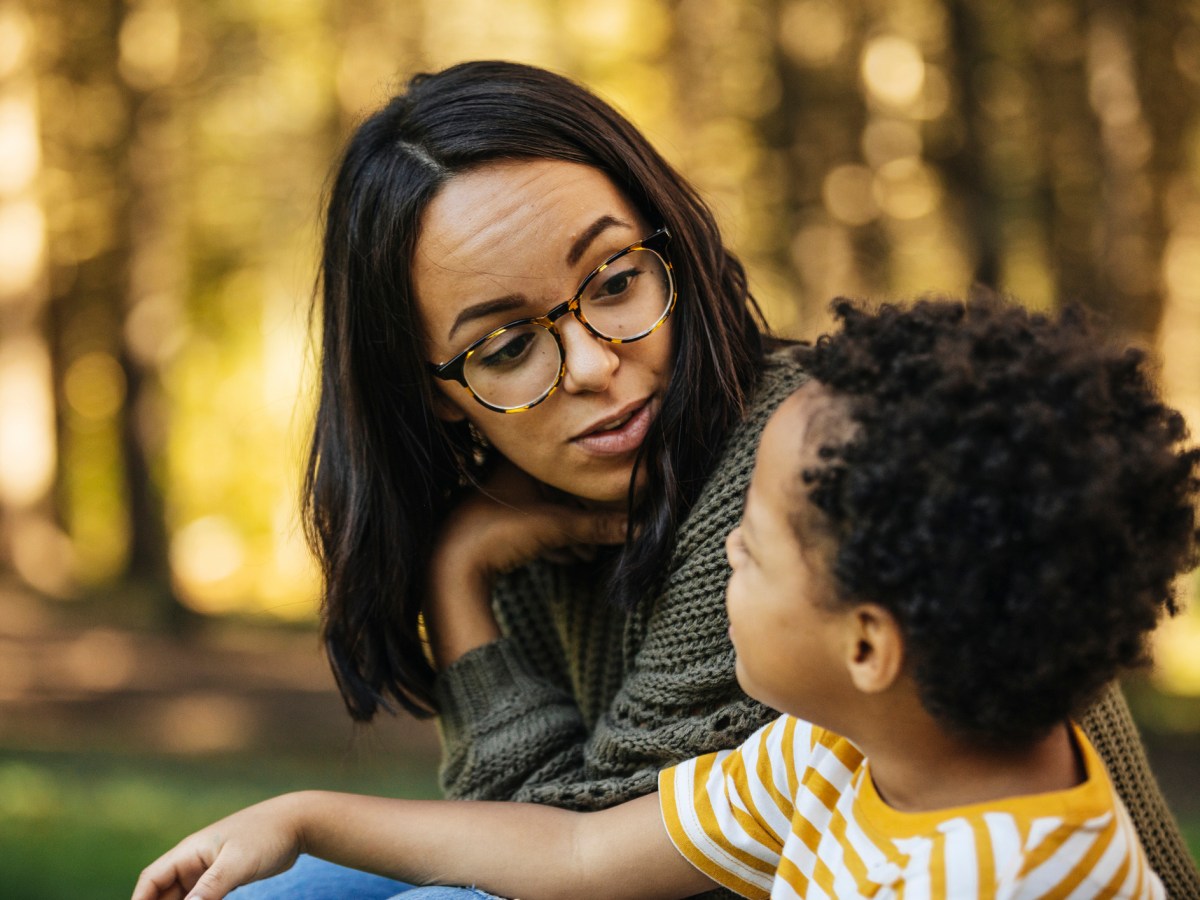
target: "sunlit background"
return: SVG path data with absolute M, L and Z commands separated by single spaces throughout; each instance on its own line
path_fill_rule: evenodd
M 1200 431 L 1200 7 L 1188 2 L 997 2 L 986 0 L 377 0 L 0 0 L 0 590 L 14 605 L 0 631 L 0 745 L 31 749 L 37 700 L 68 688 L 91 703 L 148 682 L 136 635 L 159 634 L 192 649 L 216 635 L 244 634 L 243 665 L 278 635 L 301 635 L 313 657 L 294 674 L 307 690 L 328 692 L 331 683 L 311 644 L 317 580 L 297 522 L 297 493 L 313 399 L 309 308 L 324 182 L 349 129 L 413 73 L 480 56 L 523 60 L 575 75 L 623 110 L 708 198 L 777 330 L 809 338 L 825 327 L 827 300 L 839 294 L 878 298 L 996 286 L 1041 309 L 1078 299 L 1104 314 L 1116 332 L 1157 352 L 1165 392 Z M 1159 630 L 1153 679 L 1130 688 L 1142 726 L 1157 735 L 1200 734 L 1200 613 L 1190 610 Z M 160 746 L 175 753 L 228 750 L 263 723 L 214 692 L 156 719 Z M 28 647 L 63 622 L 72 639 L 42 657 Z M 167 650 L 156 678 L 186 657 Z M 1180 588 L 1199 607 L 1200 579 Z

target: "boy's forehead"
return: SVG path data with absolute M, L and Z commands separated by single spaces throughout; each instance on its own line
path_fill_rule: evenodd
M 793 466 L 799 464 L 799 455 L 807 458 L 815 456 L 821 444 L 838 437 L 834 432 L 843 430 L 843 427 L 831 428 L 835 423 L 839 426 L 849 421 L 846 401 L 817 381 L 809 380 L 789 396 L 779 407 L 768 423 L 763 438 L 763 445 L 770 443 L 767 452 L 784 454 L 791 453 Z M 760 456 L 765 449 L 760 448 Z
M 746 503 L 747 519 L 757 503 L 759 517 L 774 512 L 794 521 L 798 513 L 802 521 L 808 504 L 801 474 L 804 469 L 821 465 L 819 450 L 826 444 L 841 444 L 850 438 L 854 426 L 847 400 L 816 381 L 810 380 L 785 400 L 768 421 L 759 446 L 754 473 Z
M 748 514 L 756 503 L 792 505 L 795 501 L 802 467 L 808 461 L 816 457 L 817 448 L 813 446 L 814 424 L 816 417 L 836 399 L 819 382 L 809 381 L 786 399 L 771 417 L 764 430 L 757 454 L 754 473 L 746 505 Z

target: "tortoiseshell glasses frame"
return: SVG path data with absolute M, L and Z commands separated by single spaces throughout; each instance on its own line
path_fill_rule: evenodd
M 474 342 L 451 359 L 441 364 L 429 363 L 430 372 L 441 380 L 454 381 L 470 392 L 474 399 L 488 409 L 507 414 L 522 412 L 538 405 L 550 396 L 560 384 L 566 369 L 566 355 L 556 323 L 567 314 L 571 314 L 596 338 L 614 344 L 631 343 L 646 338 L 660 328 L 671 316 L 677 300 L 677 292 L 672 265 L 664 253 L 671 236 L 665 226 L 643 240 L 634 243 L 610 256 L 587 275 L 570 298 L 556 305 L 541 316 L 517 319 L 491 331 Z M 532 325 L 544 329 L 553 337 L 558 353 L 557 372 L 551 377 L 552 368 L 545 369 L 546 382 L 534 398 L 511 406 L 493 402 L 479 395 L 468 377 L 468 368 L 475 354 L 507 332 Z M 606 270 L 638 251 L 649 251 L 662 267 L 662 273 L 655 273 L 662 281 L 664 293 L 661 307 L 653 321 L 647 321 L 644 328 L 632 334 L 615 336 L 602 330 L 589 320 L 580 302 L 587 291 Z M 617 279 L 626 273 L 620 272 Z

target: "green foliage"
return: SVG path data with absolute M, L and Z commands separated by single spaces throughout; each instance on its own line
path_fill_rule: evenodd
M 302 788 L 319 788 L 418 798 L 438 796 L 430 760 L 386 760 L 371 768 L 340 772 L 327 760 L 232 759 L 214 760 L 143 759 L 92 754 L 44 754 L 0 752 L 0 881 L 5 896 L 22 900 L 63 900 L 82 897 L 97 900 L 128 898 L 140 869 L 188 833 L 237 809 L 279 793 Z
M 1191 817 L 1182 819 L 1181 823 L 1181 829 L 1193 858 L 1200 864 L 1200 815 L 1196 815 Z

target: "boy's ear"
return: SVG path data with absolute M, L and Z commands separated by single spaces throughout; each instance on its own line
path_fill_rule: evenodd
M 899 624 L 890 612 L 878 604 L 864 603 L 857 606 L 850 614 L 850 631 L 846 657 L 847 668 L 855 688 L 864 693 L 881 693 L 891 687 L 900 676 L 904 663 L 904 640 Z

